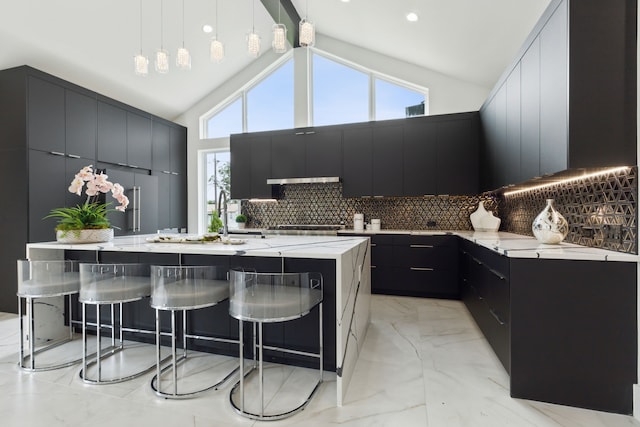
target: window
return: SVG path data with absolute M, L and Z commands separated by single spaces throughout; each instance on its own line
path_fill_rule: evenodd
M 247 131 L 251 132 L 281 129 L 289 129 L 294 127 L 294 116 L 293 69 L 293 61 L 290 60 L 248 91 L 246 96 L 247 100 Z
M 228 197 L 231 189 L 230 174 L 230 151 L 212 151 L 206 153 L 206 197 L 207 201 L 206 206 L 206 212 L 207 224 L 210 223 L 212 214 L 216 209 L 216 204 L 221 191 L 224 190 Z
M 207 138 L 215 138 L 228 136 L 233 133 L 242 133 L 243 129 L 242 122 L 242 98 L 240 97 L 234 101 L 211 117 L 207 121 Z
M 375 116 L 376 120 L 397 119 L 425 114 L 425 95 L 407 88 L 378 78 L 375 78 Z
M 356 122 L 369 121 L 369 76 L 362 72 L 319 55 L 313 54 L 313 125 L 317 126 Z

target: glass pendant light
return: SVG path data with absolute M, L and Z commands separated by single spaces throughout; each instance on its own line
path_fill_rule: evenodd
M 211 61 L 220 62 L 224 59 L 225 54 L 224 45 L 218 38 L 218 0 L 216 0 L 215 6 L 216 8 L 215 22 L 216 32 L 215 37 L 212 38 L 210 44 L 210 57 Z
M 139 53 L 134 56 L 134 73 L 139 76 L 146 77 L 148 74 L 148 67 L 149 61 L 147 57 L 143 55 L 142 48 L 142 0 L 140 0 L 139 10 L 140 20 L 140 49 Z
M 161 9 L 161 44 L 160 49 L 156 50 L 155 66 L 155 70 L 159 73 L 164 74 L 169 71 L 169 55 L 167 51 L 163 47 L 163 0 L 160 1 Z
M 287 48 L 286 41 L 287 43 L 286 33 L 287 35 L 287 29 L 285 25 L 281 23 L 280 18 L 280 11 L 281 5 L 280 0 L 275 0 L 278 1 L 278 23 L 273 25 L 273 36 L 272 47 L 275 53 L 282 53 L 286 52 Z
M 185 48 L 184 43 L 184 0 L 182 0 L 182 46 L 178 49 L 176 57 L 176 65 L 179 69 L 186 70 L 191 70 L 191 58 L 189 50 Z
M 299 22 L 299 45 L 303 47 L 309 47 L 314 45 L 315 41 L 315 27 L 313 23 L 307 19 L 307 15 Z M 307 13 L 308 15 L 308 0 L 307 0 L 306 5 Z
M 253 7 L 252 8 L 252 27 L 251 31 L 247 35 L 247 50 L 249 55 L 255 57 L 259 56 L 260 48 L 260 44 L 261 42 L 260 37 L 255 31 L 255 24 L 254 20 L 255 8 L 255 0 L 253 0 L 252 3 Z

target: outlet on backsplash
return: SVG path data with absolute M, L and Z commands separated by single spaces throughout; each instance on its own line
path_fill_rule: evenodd
M 595 231 L 593 227 L 586 227 L 582 226 L 580 230 L 581 236 L 585 238 L 592 239 L 595 237 Z

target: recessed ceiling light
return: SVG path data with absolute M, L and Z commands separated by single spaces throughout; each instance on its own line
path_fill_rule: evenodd
M 204 24 L 202 28 L 203 32 L 208 34 L 212 32 L 213 31 L 213 27 L 212 26 L 208 24 Z
M 418 21 L 418 16 L 416 13 L 412 12 L 411 12 L 406 15 L 406 19 L 410 22 L 414 22 Z
M 350 1 L 351 0 L 341 0 L 341 1 L 346 3 Z

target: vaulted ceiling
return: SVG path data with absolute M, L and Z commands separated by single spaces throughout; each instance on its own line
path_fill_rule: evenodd
M 175 118 L 254 60 L 246 54 L 245 35 L 253 25 L 262 38 L 262 53 L 270 48 L 273 19 L 265 7 L 275 11 L 277 0 L 217 0 L 217 33 L 226 46 L 226 59 L 220 64 L 209 61 L 208 43 L 212 35 L 201 31 L 204 24 L 216 25 L 216 0 L 162 0 L 162 26 L 160 0 L 0 0 L 0 69 L 27 64 L 111 97 L 169 119 Z M 490 89 L 513 57 L 550 0 L 360 0 L 291 0 L 298 13 L 314 22 L 318 33 Z M 155 50 L 162 44 L 173 56 L 183 41 L 183 3 L 184 7 L 184 44 L 192 53 L 192 71 L 181 71 L 172 66 L 169 74 L 159 75 L 152 68 L 148 77 L 138 77 L 133 74 L 133 56 L 141 49 L 152 60 Z M 411 10 L 419 15 L 419 21 L 411 23 L 404 18 Z

